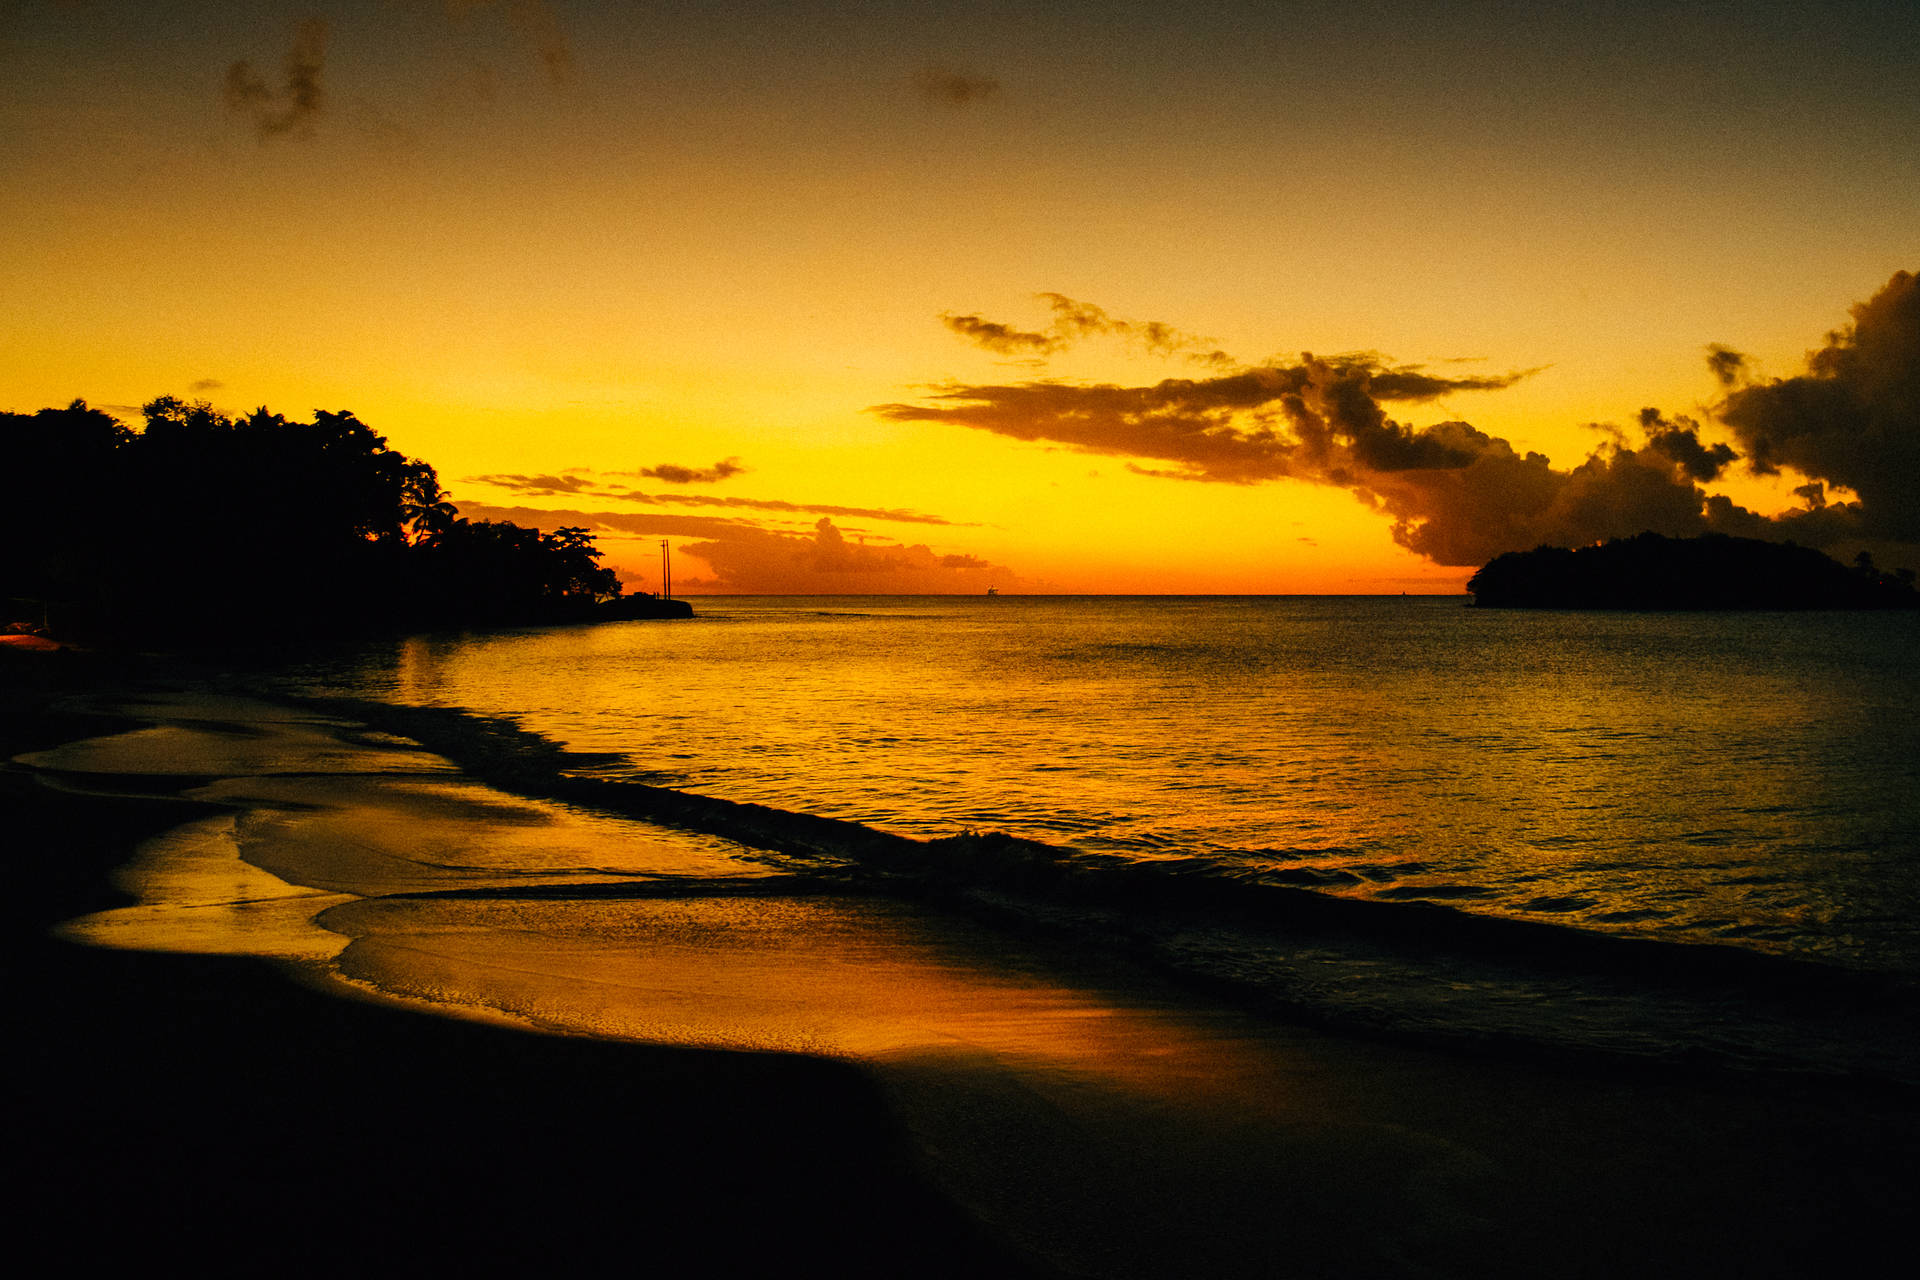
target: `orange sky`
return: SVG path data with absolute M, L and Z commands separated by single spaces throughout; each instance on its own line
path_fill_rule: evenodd
M 251 6 L 13 1 L 0 15 L 0 409 L 29 410 L 79 397 L 119 411 L 166 393 L 288 413 L 347 408 L 436 469 L 470 514 L 591 523 L 614 564 L 651 588 L 660 536 L 677 544 L 676 588 L 697 591 L 1379 592 L 1457 590 L 1471 571 L 1396 542 L 1392 502 L 1419 504 L 1396 470 L 1270 457 L 1260 434 L 1298 430 L 1281 400 L 1173 408 L 1091 423 L 1087 387 L 1130 389 L 1304 367 L 1300 354 L 1379 353 L 1348 368 L 1395 424 L 1417 429 L 1459 420 L 1567 472 L 1647 406 L 1698 420 L 1701 442 L 1723 441 L 1707 344 L 1739 348 L 1752 378 L 1785 378 L 1920 248 L 1920 20 L 1906 3 L 1800 8 L 1622 5 L 1599 17 L 1551 19 L 1507 6 L 1033 5 L 661 5 L 413 0 Z M 1755 478 L 1734 465 L 1703 486 L 1763 515 L 1795 505 L 1804 473 Z M 1046 431 L 985 389 L 1067 387 Z M 1382 376 L 1415 365 L 1434 383 L 1410 399 L 1381 398 Z M 1224 432 L 1234 462 L 1194 469 Z

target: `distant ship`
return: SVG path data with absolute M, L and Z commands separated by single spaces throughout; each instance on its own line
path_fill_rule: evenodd
M 997 587 L 990 586 L 985 593 L 989 596 L 997 596 L 999 593 Z

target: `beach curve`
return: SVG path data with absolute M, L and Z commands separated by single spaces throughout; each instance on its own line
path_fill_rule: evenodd
M 234 810 L 246 863 L 325 895 L 325 926 L 351 938 L 320 979 L 602 1039 L 842 1059 L 877 1081 L 912 1139 L 918 1167 L 1027 1258 L 1079 1274 L 1525 1274 L 1564 1237 L 1570 1198 L 1628 1228 L 1560 1270 L 1599 1275 L 1738 1248 L 1761 1269 L 1809 1249 L 1845 1246 L 1830 1214 L 1768 1211 L 1772 1236 L 1706 1228 L 1763 1189 L 1786 1205 L 1799 1182 L 1755 1160 L 1775 1149 L 1851 1151 L 1886 1117 L 1821 1098 L 1755 1132 L 1751 1096 L 1643 1080 L 1628 1089 L 1528 1066 L 1359 1043 L 1208 1006 L 1115 959 L 1065 955 L 894 899 L 778 887 L 776 874 L 709 841 L 690 850 L 679 833 L 505 795 L 338 720 L 193 696 L 112 707 L 169 744 L 164 769 L 185 800 Z M 123 734 L 23 755 L 20 766 L 59 778 L 127 779 L 131 744 Z M 547 861 L 530 878 L 525 860 L 475 857 L 532 838 Z M 1849 1217 L 1857 1237 L 1875 1222 L 1870 1178 Z M 1911 1130 L 1878 1133 L 1883 1155 L 1911 1141 Z M 259 771 L 234 768 L 251 750 Z

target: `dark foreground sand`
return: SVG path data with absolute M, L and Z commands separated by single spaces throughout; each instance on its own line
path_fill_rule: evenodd
M 1911 1095 L 1534 1065 L 1356 1041 L 1258 1022 L 1110 962 L 1049 955 L 908 906 L 805 904 L 752 933 L 756 948 L 658 942 L 646 982 L 621 989 L 623 1027 L 653 1019 L 669 1041 L 692 1019 L 753 1045 L 798 1002 L 840 1041 L 841 1059 L 535 1034 L 323 993 L 268 960 L 94 949 L 49 936 L 58 923 L 123 902 L 107 879 L 144 839 L 218 810 L 178 798 L 179 778 L 112 779 L 114 796 L 54 790 L 12 767 L 0 774 L 19 1018 L 12 1056 L 26 1067 L 12 1145 L 25 1253 L 57 1264 L 174 1264 L 200 1272 L 617 1267 L 672 1275 L 716 1270 L 855 1275 L 1796 1275 L 1862 1272 L 1887 1248 L 1904 1257 L 1915 1201 L 1916 1109 Z M 61 711 L 62 689 L 125 677 L 69 655 L 2 655 L 0 757 L 135 726 Z M 1022 1026 L 1075 1027 L 1072 1046 L 1022 1048 Z M 676 929 L 739 909 L 716 902 L 672 905 Z M 362 940 L 369 973 L 402 938 Z M 1024 1012 L 994 1022 L 998 992 Z M 821 950 L 824 923 L 849 942 Z
M 57 922 L 127 901 L 107 881 L 139 841 L 204 811 L 176 800 L 105 799 L 58 793 L 13 770 L 0 773 L 9 887 L 5 895 L 16 1005 L 8 1041 L 17 1074 L 8 1149 L 18 1197 L 8 1208 L 26 1275 L 98 1265 L 259 1274 L 384 1273 L 412 1269 L 550 1274 L 584 1266 L 615 1266 L 624 1274 L 699 1274 L 741 1267 L 756 1273 L 891 1275 L 1023 1275 L 1023 1266 L 928 1185 L 875 1083 L 850 1065 L 805 1057 L 617 1044 L 491 1027 L 318 994 L 266 960 L 99 950 L 47 937 Z M 6 679 L 0 749 L 7 756 L 113 726 L 47 711 L 45 692 L 93 677 L 75 670 L 68 681 L 34 671 Z

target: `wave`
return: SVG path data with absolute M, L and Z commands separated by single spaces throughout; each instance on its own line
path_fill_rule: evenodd
M 1730 944 L 1686 943 L 1460 909 L 1443 903 L 1444 886 L 1400 901 L 1344 871 L 1274 866 L 1203 855 L 1146 858 L 1057 846 L 993 831 L 919 840 L 848 820 L 707 796 L 607 774 L 614 755 L 572 751 L 513 722 L 460 710 L 335 698 L 301 698 L 306 703 L 422 744 L 503 789 L 713 835 L 782 857 L 794 873 L 747 886 L 607 884 L 450 890 L 462 896 L 646 896 L 659 894 L 878 892 L 931 898 L 1004 927 L 1111 950 L 1244 1003 L 1328 1027 L 1514 1053 L 1608 1055 L 1689 1067 L 1744 1068 L 1920 1086 L 1920 986 L 1911 975 L 1868 970 Z M 1578 911 L 1590 903 L 1531 903 L 1533 909 Z

